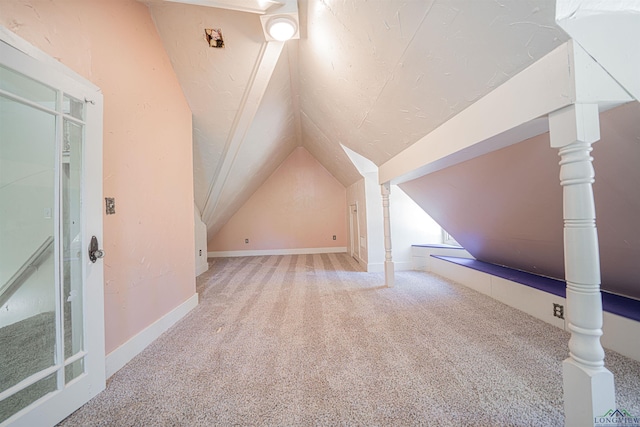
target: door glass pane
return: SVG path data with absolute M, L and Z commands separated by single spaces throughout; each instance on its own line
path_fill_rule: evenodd
M 83 342 L 83 324 L 82 264 L 81 225 L 80 221 L 81 195 L 81 170 L 83 126 L 65 119 L 63 129 L 62 182 L 62 204 L 63 268 L 64 325 L 65 337 L 65 359 L 82 350 Z
M 69 95 L 64 95 L 63 100 L 63 113 L 71 116 L 78 119 L 82 120 L 83 118 L 84 102 L 80 101 L 68 96 Z
M 55 116 L 0 96 L 0 349 L 0 392 L 35 373 L 54 364 L 55 344 L 55 323 L 56 303 L 55 299 L 54 238 L 55 210 L 54 196 L 55 158 Z
M 56 374 L 52 374 L 37 382 L 27 387 L 6 399 L 0 402 L 0 423 L 38 399 L 56 390 L 57 386 Z
M 79 359 L 75 361 L 76 362 L 71 363 L 65 367 L 65 383 L 68 383 L 79 376 L 84 373 L 84 358 Z
M 56 100 L 57 92 L 53 89 L 39 82 L 0 65 L 0 89 L 14 94 L 39 104 L 52 110 L 56 108 Z

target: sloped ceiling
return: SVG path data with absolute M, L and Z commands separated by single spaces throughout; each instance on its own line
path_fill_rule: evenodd
M 195 201 L 201 213 L 207 203 L 211 205 L 212 214 L 207 222 L 208 235 L 212 237 L 290 153 L 300 143 L 293 106 L 294 97 L 291 91 L 290 59 L 286 48 L 280 56 L 261 102 L 237 152 L 230 153 L 230 143 L 249 86 L 264 43 L 262 28 L 257 14 L 219 8 L 160 1 L 153 1 L 149 6 L 156 25 L 193 113 L 193 142 Z M 204 28 L 221 28 L 226 46 L 221 49 L 210 48 L 204 38 Z M 220 172 L 226 155 L 235 156 L 233 166 L 227 175 Z M 222 189 L 210 200 L 211 189 L 218 179 Z
M 194 178 L 196 204 L 202 210 L 207 203 L 215 205 L 214 214 L 206 221 L 210 238 L 292 150 L 295 146 L 302 145 L 346 187 L 361 177 L 342 149 L 342 144 L 380 165 L 454 115 L 565 41 L 568 37 L 554 23 L 554 0 L 525 0 L 477 1 L 473 0 L 421 1 L 412 0 L 352 1 L 311 0 L 298 2 L 302 39 L 287 42 L 253 123 L 235 157 L 232 173 L 220 175 L 220 167 L 229 149 L 229 139 L 264 40 L 259 14 L 230 10 L 246 7 L 241 0 L 196 0 L 191 3 L 216 5 L 211 7 L 159 0 L 146 0 L 193 113 L 194 133 Z M 204 40 L 204 28 L 221 28 L 225 41 L 225 49 L 210 49 Z M 223 188 L 212 201 L 207 199 L 214 184 Z
M 242 98 L 249 83 L 254 65 L 264 39 L 257 15 L 223 9 L 166 2 L 156 2 L 149 5 L 159 33 L 187 99 L 193 114 L 195 199 L 198 206 L 203 208 L 210 184 L 213 180 L 226 147 L 227 140 L 241 105 Z M 204 38 L 204 28 L 222 28 L 226 46 L 222 49 L 210 48 Z
M 289 75 L 289 55 L 285 49 L 279 60 L 260 107 L 245 137 L 245 143 L 241 146 L 236 158 L 242 160 L 230 171 L 214 211 L 214 221 L 209 226 L 216 231 L 223 226 L 231 217 L 267 179 L 299 144 L 299 138 L 296 132 L 296 121 L 293 113 L 292 96 Z
M 341 143 L 380 165 L 566 40 L 567 36 L 554 24 L 555 2 L 546 0 L 481 1 L 463 0 L 433 1 L 333 1 L 312 0 L 300 3 L 307 15 L 307 37 L 300 40 L 299 56 L 301 108 L 307 118 L 319 128 L 334 145 Z
M 307 0 L 299 0 L 300 40 L 287 41 L 239 147 L 229 148 L 248 90 L 252 85 L 265 43 L 256 5 L 269 8 L 260 0 L 146 0 L 193 113 L 195 193 L 197 207 L 213 211 L 206 219 L 210 239 L 297 146 L 303 146 L 345 187 L 361 178 L 342 145 L 379 166 L 566 41 L 568 37 L 555 23 L 555 0 Z M 544 135 L 403 184 L 402 188 L 478 258 L 550 276 L 563 278 L 561 189 L 557 181 L 557 154 L 549 147 L 548 136 Z M 637 282 L 640 235 L 634 221 L 640 214 L 637 193 L 640 184 L 638 148 L 640 107 L 636 103 L 605 113 L 602 124 L 603 139 L 594 150 L 597 180 L 595 186 L 601 244 L 603 288 L 639 298 Z M 204 39 L 204 28 L 221 28 L 225 39 L 225 49 L 210 49 Z M 231 157 L 232 165 L 228 172 L 221 172 Z
M 551 149 L 547 133 L 514 145 L 404 183 L 399 186 L 456 239 L 463 246 L 478 259 L 564 280 L 563 222 L 562 217 L 562 189 L 559 183 L 559 159 L 557 149 Z M 594 193 L 600 249 L 602 288 L 615 293 L 640 299 L 638 280 L 640 276 L 640 227 L 636 226 L 640 214 L 640 199 L 637 192 L 640 187 L 640 103 L 634 102 L 601 114 L 601 139 L 593 147 L 595 176 Z

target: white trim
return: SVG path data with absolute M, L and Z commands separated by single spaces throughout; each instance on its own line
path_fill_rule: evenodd
M 227 138 L 223 155 L 210 183 L 201 216 L 202 221 L 206 224 L 212 224 L 220 198 L 237 156 L 245 140 L 245 136 L 253 121 L 266 91 L 284 46 L 284 42 L 270 41 L 262 45 L 244 94 L 239 108 L 233 122 L 232 129 Z
M 168 313 L 140 332 L 116 349 L 107 355 L 105 360 L 106 378 L 110 377 L 140 353 L 163 333 L 180 320 L 194 308 L 198 305 L 198 294 L 196 293 L 191 297 Z
M 408 271 L 412 270 L 413 264 L 412 266 L 412 261 L 394 261 L 394 269 L 396 272 L 399 271 Z
M 383 261 L 378 263 L 367 263 L 367 272 L 374 273 L 384 272 L 384 265 Z
M 324 248 L 311 248 L 289 249 L 277 249 L 255 250 L 222 251 L 216 251 L 208 252 L 208 257 L 239 257 L 256 256 L 279 255 L 317 254 L 324 253 L 347 253 L 347 247 L 326 247 Z
M 547 114 L 577 102 L 600 104 L 601 111 L 631 101 L 631 96 L 614 82 L 589 55 L 570 40 L 537 61 L 387 161 L 379 167 L 379 184 L 390 181 L 395 185 L 520 142 L 548 131 Z M 583 91 L 576 93 L 576 80 Z M 513 107 L 505 110 L 505 104 Z M 493 114 L 498 110 L 505 114 Z
M 209 266 L 208 262 L 205 261 L 204 263 L 199 263 L 196 268 L 196 277 L 201 275 L 209 270 Z
M 102 189 L 103 97 L 99 88 L 72 70 L 0 25 L 0 55 L 2 64 L 20 73 L 80 100 L 85 100 L 86 115 L 84 140 L 82 152 L 81 219 L 82 246 L 86 249 L 89 236 L 95 235 L 102 242 L 102 218 L 101 207 Z M 88 253 L 82 250 L 83 300 L 82 308 L 85 325 L 82 329 L 87 353 L 84 357 L 85 373 L 62 387 L 64 368 L 59 364 L 58 384 L 59 389 L 38 399 L 0 424 L 16 426 L 53 425 L 62 420 L 105 388 L 104 366 L 104 312 L 103 265 L 101 261 L 94 264 L 88 261 Z M 60 186 L 59 166 L 61 160 L 57 149 L 55 185 Z M 54 209 L 57 216 L 60 209 L 59 190 L 56 190 Z M 57 126 L 61 124 L 60 100 L 55 111 Z M 57 334 L 60 341 L 60 317 L 56 316 Z M 61 133 L 57 132 L 56 140 L 59 145 Z M 62 361 L 62 353 L 57 352 L 57 359 Z M 56 264 L 56 278 L 60 272 Z M 59 246 L 57 252 L 55 259 L 59 257 Z M 61 297 L 57 289 L 56 296 Z
M 356 259 L 360 260 L 361 253 L 360 236 L 360 231 L 359 210 L 358 201 L 354 201 L 354 203 L 349 205 L 349 240 L 350 246 L 348 249 L 350 255 Z M 356 240 L 354 243 L 353 239 L 354 231 L 356 232 Z M 353 219 L 355 212 L 355 224 Z
M 224 9 L 243 12 L 252 13 L 260 15 L 264 15 L 268 9 L 278 2 L 271 0 L 256 2 L 237 2 L 221 0 L 166 0 L 166 1 L 183 4 Z M 255 3 L 257 4 L 253 7 L 251 6 Z
M 570 105 L 575 98 L 568 63 L 568 43 L 565 43 L 510 79 L 506 82 L 380 166 L 379 171 L 379 181 L 384 182 L 396 179 L 395 183 L 414 178 L 507 146 L 548 131 L 546 118 L 535 121 L 549 112 Z M 503 108 L 505 114 L 491 114 L 496 110 L 496 106 Z M 504 109 L 504 105 L 511 105 L 515 108 Z
M 352 258 L 356 260 L 360 266 L 364 271 L 367 271 L 367 263 L 358 256 L 359 257 L 353 257 L 352 255 Z
M 412 261 L 393 261 L 394 265 L 394 271 L 407 271 L 414 270 L 414 266 Z M 371 273 L 375 273 L 384 272 L 384 262 L 377 263 L 370 263 L 366 264 L 366 271 Z
M 99 92 L 100 88 L 84 77 L 43 51 L 39 49 L 20 37 L 4 26 L 0 25 L 0 41 L 5 42 L 5 43 L 22 52 L 28 56 L 41 62 L 70 78 L 74 81 L 83 85 L 92 90 Z

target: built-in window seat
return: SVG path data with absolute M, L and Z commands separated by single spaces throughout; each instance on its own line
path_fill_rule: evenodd
M 413 245 L 412 250 L 413 269 L 432 272 L 464 285 L 555 326 L 567 330 L 566 311 L 564 318 L 557 317 L 559 311 L 566 310 L 566 285 L 564 281 L 538 275 L 476 260 L 464 248 L 447 245 L 436 244 L 434 245 Z M 611 349 L 640 362 L 640 301 L 620 296 L 603 291 L 603 334 L 601 341 L 604 347 Z
M 543 276 L 477 260 L 465 258 L 448 256 L 430 255 L 433 257 L 461 265 L 518 283 L 565 298 L 566 296 L 566 282 L 564 281 Z M 625 297 L 610 293 L 606 291 L 601 291 L 603 306 L 603 310 L 640 322 L 640 300 Z
M 412 245 L 413 247 L 434 248 L 457 249 L 464 250 L 464 248 L 460 246 L 451 245 L 447 244 L 425 244 L 423 245 Z

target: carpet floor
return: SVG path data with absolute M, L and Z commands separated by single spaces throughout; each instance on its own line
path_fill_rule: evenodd
M 107 389 L 60 424 L 64 426 L 203 426 L 226 425 L 260 426 L 360 425 L 373 426 L 563 426 L 561 361 L 567 357 L 568 333 L 456 283 L 424 272 L 397 272 L 395 288 L 384 288 L 382 274 L 361 272 L 353 259 L 343 254 L 324 254 L 213 259 L 210 270 L 197 279 L 200 305 L 108 380 Z M 640 363 L 607 350 L 606 366 L 615 374 L 618 407 L 640 415 Z

